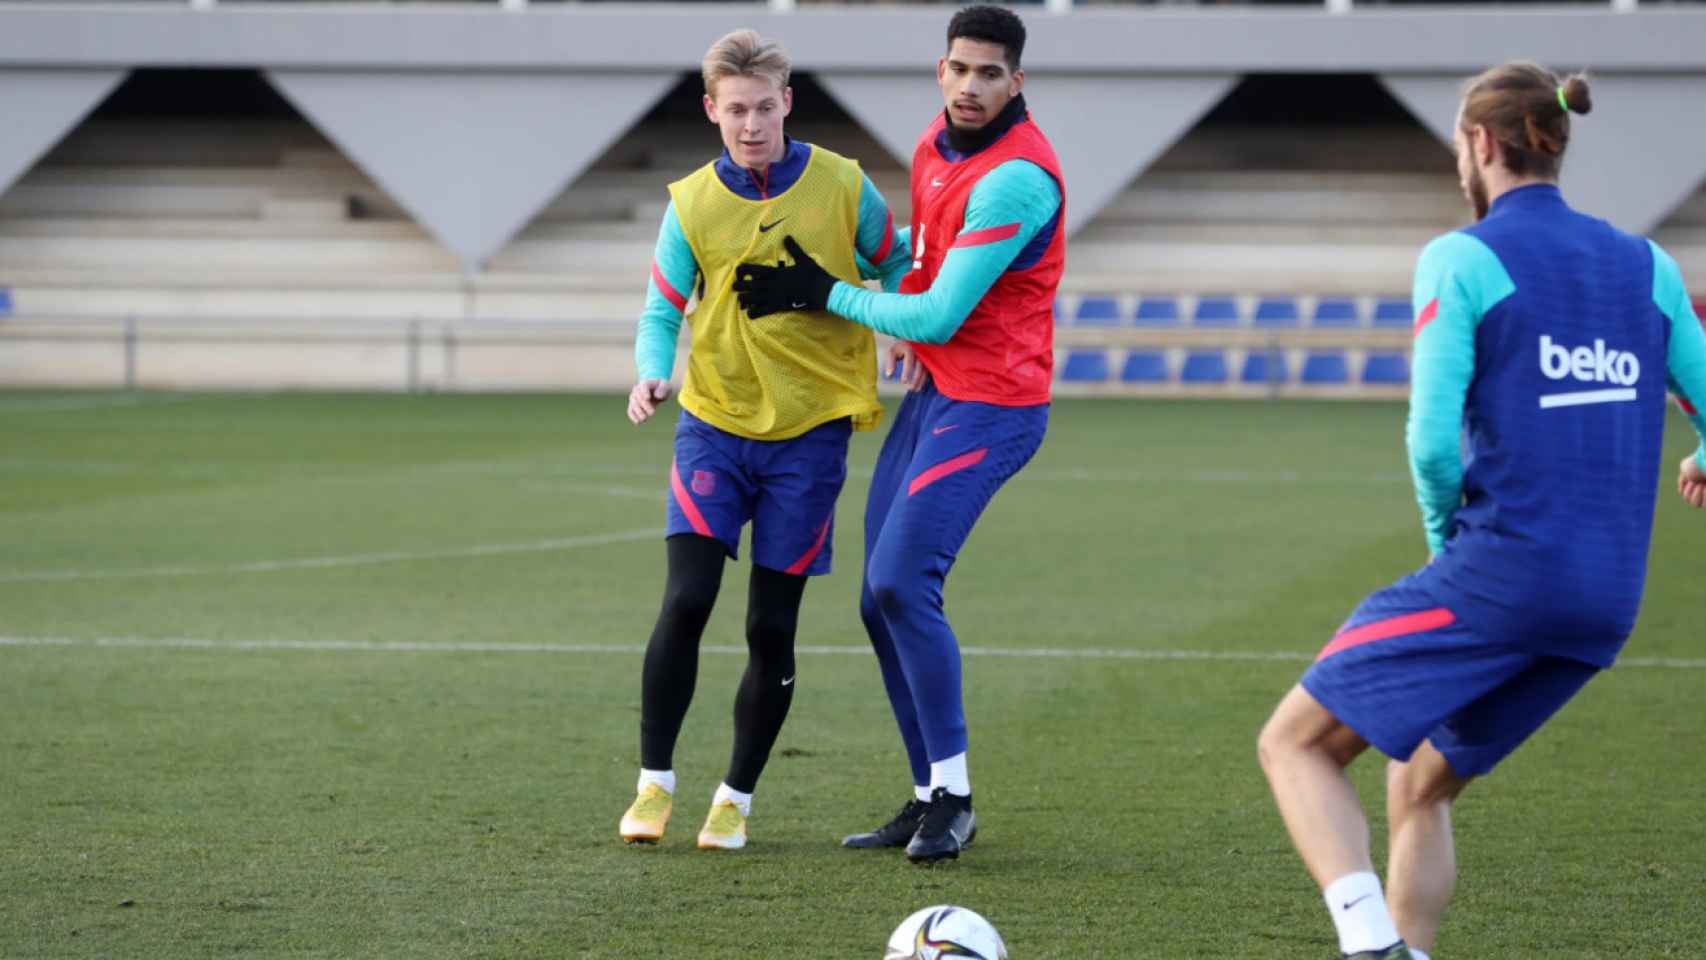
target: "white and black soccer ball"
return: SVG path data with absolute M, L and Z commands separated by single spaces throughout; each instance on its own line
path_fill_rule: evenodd
M 1003 940 L 990 922 L 977 913 L 966 908 L 948 905 L 939 905 L 922 909 L 908 916 L 889 937 L 883 960 L 933 960 L 962 957 L 978 960 L 1007 960 L 1008 954 Z

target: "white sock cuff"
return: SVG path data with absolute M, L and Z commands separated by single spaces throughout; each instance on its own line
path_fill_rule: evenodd
M 963 752 L 954 756 L 931 763 L 931 789 L 946 788 L 949 793 L 958 796 L 968 796 L 972 793 L 967 768 L 967 754 Z
M 739 792 L 730 787 L 725 783 L 721 783 L 715 792 L 712 801 L 713 805 L 723 802 L 733 802 L 741 812 L 743 816 L 750 816 L 752 799 L 752 794 Z
M 931 787 L 927 785 L 923 786 L 913 785 L 914 793 L 915 797 L 918 801 L 927 803 L 931 800 L 932 792 Z
M 1386 905 L 1378 876 L 1371 872 L 1360 872 L 1341 877 L 1326 887 L 1322 894 L 1339 935 L 1341 950 L 1347 954 L 1388 948 L 1400 939 Z
M 643 791 L 648 784 L 655 784 L 661 787 L 664 791 L 673 795 L 676 787 L 676 776 L 673 770 L 649 770 L 642 768 L 639 777 L 635 792 Z

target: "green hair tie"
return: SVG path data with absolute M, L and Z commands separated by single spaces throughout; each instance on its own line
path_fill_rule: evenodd
M 1557 100 L 1561 108 L 1565 113 L 1569 113 L 1570 110 L 1565 93 L 1565 86 L 1559 85 L 1556 89 Z

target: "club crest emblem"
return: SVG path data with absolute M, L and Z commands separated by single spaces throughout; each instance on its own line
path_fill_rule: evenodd
M 692 491 L 699 496 L 711 496 L 716 490 L 716 476 L 712 471 L 694 470 L 692 475 L 691 484 Z

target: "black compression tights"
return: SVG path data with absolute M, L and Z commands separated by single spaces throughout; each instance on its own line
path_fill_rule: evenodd
M 720 541 L 693 535 L 680 535 L 667 539 L 668 571 L 662 609 L 646 651 L 642 680 L 641 763 L 644 769 L 664 770 L 673 768 L 673 750 L 695 688 L 700 640 L 719 591 L 726 553 Z M 794 639 L 806 578 L 754 566 L 750 583 L 747 620 L 748 662 L 735 700 L 733 752 L 725 783 L 742 793 L 753 791 L 789 710 L 794 690 Z

